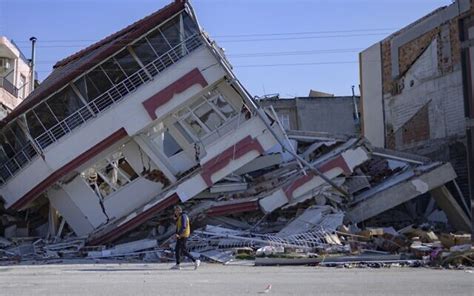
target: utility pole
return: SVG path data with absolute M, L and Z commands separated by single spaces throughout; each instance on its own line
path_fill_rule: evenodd
M 31 77 L 30 82 L 31 86 L 30 87 L 32 93 L 35 87 L 35 46 L 37 39 L 37 38 L 33 36 L 29 39 L 32 43 L 31 62 L 30 61 L 31 67 Z

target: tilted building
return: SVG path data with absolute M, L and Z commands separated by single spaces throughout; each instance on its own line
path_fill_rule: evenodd
M 11 113 L 2 122 L 1 138 L 0 193 L 6 209 L 23 210 L 36 203 L 49 203 L 59 213 L 78 236 L 89 236 L 92 243 L 111 240 L 136 227 L 161 210 L 179 202 L 191 199 L 199 193 L 277 144 L 276 139 L 268 129 L 272 123 L 278 133 L 277 125 L 266 117 L 256 115 L 256 109 L 245 90 L 235 78 L 220 48 L 201 31 L 192 9 L 186 1 L 175 1 L 162 9 L 57 63 L 49 77 Z

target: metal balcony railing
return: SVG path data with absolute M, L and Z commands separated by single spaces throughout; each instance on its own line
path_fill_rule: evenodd
M 18 97 L 18 93 L 19 91 L 17 87 L 9 81 L 6 79 L 2 77 L 0 77 L 0 87 L 5 89 L 8 92 L 13 95 L 13 96 Z
M 182 58 L 196 49 L 202 44 L 201 38 L 199 34 L 194 34 L 159 57 L 125 79 L 121 82 L 113 86 L 107 91 L 73 113 L 34 139 L 35 142 L 40 149 L 44 149 L 86 122 L 98 114 L 103 112 L 115 104 L 119 102 L 128 94 L 133 92 L 141 85 L 151 80 L 151 76 L 153 77 L 159 74 Z M 2 184 L 28 163 L 37 154 L 31 144 L 28 144 L 12 158 L 0 165 L 0 184 Z

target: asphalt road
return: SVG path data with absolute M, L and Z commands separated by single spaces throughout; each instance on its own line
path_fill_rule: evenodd
M 6 266 L 0 267 L 0 295 L 102 295 L 217 295 L 363 295 L 444 295 L 474 295 L 474 272 L 458 270 L 436 270 L 420 268 L 347 269 L 316 267 L 273 267 L 225 266 L 214 264 L 203 264 L 197 272 L 190 266 L 182 270 L 169 270 L 171 264 L 66 264 L 64 265 L 52 265 Z M 269 284 L 272 288 L 265 292 Z

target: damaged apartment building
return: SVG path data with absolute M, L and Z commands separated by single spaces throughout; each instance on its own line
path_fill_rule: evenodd
M 410 152 L 426 156 L 432 159 L 451 162 L 458 176 L 457 181 L 449 186 L 452 192 L 462 192 L 467 204 L 472 201 L 473 191 L 473 169 L 472 120 L 473 110 L 472 72 L 473 62 L 473 2 L 469 0 L 455 0 L 451 5 L 440 8 L 391 35 L 360 53 L 361 95 L 362 134 L 375 146 Z
M 175 1 L 162 9 L 55 64 L 53 71 L 30 96 L 2 121 L 1 142 L 0 191 L 6 210 L 25 210 L 35 204 L 48 203 L 66 222 L 78 236 L 95 235 L 102 239 L 116 237 L 138 225 L 161 210 L 179 202 L 185 202 L 213 184 L 277 144 L 275 137 L 267 130 L 272 127 L 256 115 L 246 92 L 234 77 L 220 49 L 201 32 L 191 8 L 185 1 Z
M 100 246 L 113 242 L 152 221 L 161 220 L 153 226 L 166 242 L 173 233 L 170 211 L 173 205 L 183 202 L 192 219 L 204 216 L 236 222 L 227 216 L 242 214 L 240 225 L 256 218 L 274 226 L 284 217 L 287 207 L 328 206 L 346 212 L 337 216 L 346 223 L 363 223 L 428 192 L 434 192 L 434 200 L 445 212 L 453 229 L 469 230 L 469 217 L 459 214 L 460 206 L 443 185 L 457 178 L 451 164 L 376 147 L 358 136 L 337 136 L 311 131 L 286 131 L 277 114 L 260 108 L 234 75 L 231 66 L 220 49 L 200 27 L 193 10 L 188 2 L 177 0 L 156 12 L 55 64 L 52 73 L 14 110 L 2 122 L 0 137 L 0 194 L 6 214 L 3 232 L 6 238 L 27 236 L 60 238 L 66 226 L 69 233 L 86 240 L 88 245 Z M 345 100 L 352 125 L 353 98 Z M 12 221 L 19 212 L 27 223 L 26 227 Z M 15 231 L 14 226 L 26 231 Z

